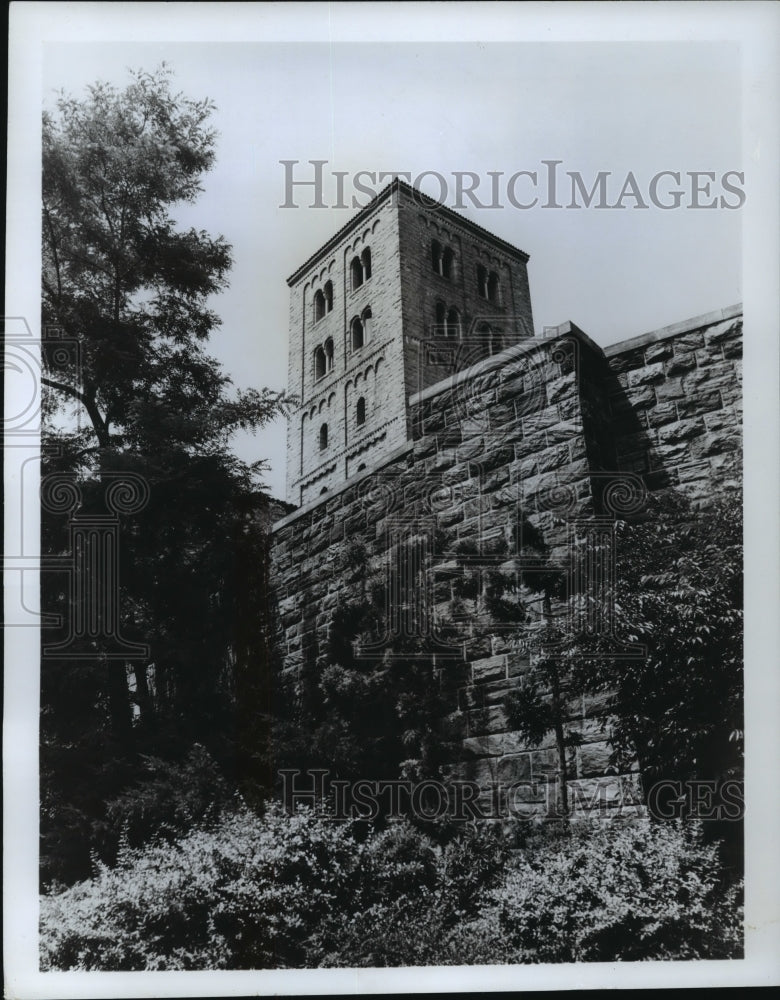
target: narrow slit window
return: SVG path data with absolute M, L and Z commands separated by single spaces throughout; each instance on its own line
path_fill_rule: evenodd
M 447 280 L 451 280 L 453 276 L 454 266 L 454 255 L 452 250 L 448 247 L 444 251 L 442 255 L 441 268 L 440 274 Z
M 363 268 L 359 257 L 354 257 L 350 265 L 351 281 L 351 286 L 353 291 L 360 287 L 363 283 Z
M 314 296 L 314 321 L 315 323 L 324 317 L 326 301 L 325 296 L 322 290 L 318 289 Z
M 326 449 L 328 445 L 328 427 L 327 423 L 323 423 L 320 428 L 319 433 L 319 449 L 322 451 Z
M 495 272 L 490 272 L 488 280 L 487 296 L 490 302 L 496 304 L 500 304 L 500 282 L 498 276 Z
M 364 328 L 362 320 L 358 317 L 356 317 L 352 320 L 351 327 L 351 342 L 352 350 L 355 351 L 363 347 L 364 341 Z
M 316 349 L 314 354 L 315 380 L 323 378 L 326 373 L 326 355 L 324 350 L 320 345 Z
M 356 407 L 356 423 L 359 427 L 366 423 L 366 405 L 364 397 L 360 397 L 357 402 Z
M 478 264 L 477 269 L 477 278 L 478 292 L 480 296 L 487 299 L 488 297 L 488 279 L 487 272 L 484 266 Z

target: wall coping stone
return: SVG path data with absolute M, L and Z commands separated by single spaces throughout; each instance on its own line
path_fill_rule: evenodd
M 304 516 L 317 507 L 332 500 L 377 472 L 386 465 L 392 464 L 414 449 L 415 441 L 408 441 L 388 454 L 378 463 L 351 477 L 336 487 L 297 508 L 287 515 L 272 524 L 270 530 L 272 534 L 291 523 Z
M 603 352 L 608 358 L 658 342 L 688 332 L 701 329 L 729 319 L 743 315 L 743 306 L 741 302 L 725 308 L 693 317 L 604 347 Z
M 447 377 L 422 391 L 409 395 L 408 402 L 410 407 L 418 405 L 427 400 L 457 387 L 465 382 L 490 372 L 542 346 L 548 345 L 554 341 L 572 335 L 597 354 L 603 354 L 602 349 L 586 334 L 570 320 L 555 327 L 545 327 L 543 336 L 524 339 L 497 354 L 479 361 L 469 368 Z

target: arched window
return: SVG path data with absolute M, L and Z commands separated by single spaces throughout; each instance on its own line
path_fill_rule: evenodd
M 436 321 L 437 333 L 446 335 L 446 305 L 442 302 L 437 302 L 436 307 Z
M 362 320 L 358 317 L 354 317 L 351 323 L 351 345 L 353 352 L 363 347 L 365 339 L 364 327 Z
M 443 251 L 442 264 L 442 276 L 448 280 L 452 280 L 454 269 L 454 252 L 448 247 Z
M 324 348 L 326 363 L 326 371 L 331 371 L 333 367 L 334 353 L 334 344 L 332 338 L 328 338 L 325 343 Z
M 364 397 L 360 397 L 357 402 L 356 407 L 356 423 L 359 427 L 364 424 L 366 419 L 366 405 Z
M 324 317 L 325 313 L 325 296 L 322 290 L 318 289 L 314 296 L 314 321 L 315 323 Z
M 361 260 L 363 271 L 363 280 L 366 281 L 371 278 L 371 253 L 370 248 L 365 248 L 361 255 Z
M 482 297 L 488 299 L 488 279 L 487 272 L 484 266 L 480 265 L 477 265 L 477 276 L 478 294 Z
M 326 282 L 324 289 L 325 311 L 329 313 L 333 307 L 333 285 L 330 280 Z
M 460 317 L 458 311 L 455 307 L 452 307 L 447 314 L 446 327 L 446 336 L 449 338 L 460 338 Z
M 500 331 L 495 329 L 485 322 L 479 326 L 478 331 L 488 348 L 489 354 L 493 355 L 499 353 L 503 350 L 503 339 Z
M 500 282 L 498 276 L 495 272 L 490 272 L 488 280 L 488 299 L 493 303 L 500 304 Z
M 361 315 L 361 319 L 363 327 L 363 333 L 364 343 L 368 342 L 370 338 L 372 314 L 372 311 L 370 307 L 366 307 Z
M 436 239 L 432 243 L 431 254 L 432 252 L 432 265 L 433 269 L 436 274 L 441 274 L 442 260 L 442 248 L 440 243 Z
M 326 449 L 328 445 L 328 427 L 327 423 L 323 423 L 320 428 L 319 433 L 319 448 L 321 451 Z
M 326 355 L 324 349 L 319 345 L 314 352 L 315 380 L 323 378 L 326 373 Z
M 363 267 L 359 258 L 355 257 L 350 264 L 351 282 L 351 287 L 353 291 L 360 287 L 363 283 L 364 278 L 363 271 Z

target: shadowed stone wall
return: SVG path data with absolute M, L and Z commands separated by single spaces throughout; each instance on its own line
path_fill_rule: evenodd
M 527 807 L 543 809 L 558 766 L 553 736 L 532 749 L 507 725 L 503 700 L 531 664 L 521 627 L 488 621 L 477 600 L 463 602 L 460 643 L 449 645 L 437 630 L 437 614 L 453 596 L 452 585 L 465 566 L 478 572 L 516 572 L 525 555 L 524 532 L 539 533 L 553 563 L 565 568 L 573 538 L 641 508 L 645 492 L 674 486 L 700 502 L 741 479 L 741 310 L 735 307 L 602 349 L 570 323 L 524 341 L 409 397 L 411 440 L 397 448 L 385 461 L 274 524 L 272 539 L 272 580 L 278 604 L 279 646 L 286 671 L 296 674 L 304 665 L 322 669 L 334 609 L 358 599 L 366 572 L 384 573 L 410 539 L 421 543 L 427 572 L 418 578 L 417 617 L 397 613 L 394 627 L 420 629 L 434 654 L 444 708 L 443 732 L 460 743 L 464 759 L 453 768 L 453 776 L 478 781 L 488 800 L 499 786 L 528 781 Z M 636 783 L 636 774 L 611 775 L 604 699 L 579 697 L 566 724 L 582 734 L 583 743 L 569 752 L 570 791 L 588 801 L 601 785 L 606 805 L 620 802 L 622 782 Z M 529 627 L 542 619 L 540 597 L 525 589 Z M 526 560 L 521 566 L 532 581 L 535 565 Z M 354 551 L 364 553 L 355 566 Z

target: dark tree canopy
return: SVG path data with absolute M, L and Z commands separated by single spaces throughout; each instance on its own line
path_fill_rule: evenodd
M 105 482 L 128 473 L 144 483 L 149 497 L 142 509 L 119 519 L 119 626 L 124 640 L 149 646 L 148 659 L 106 659 L 100 635 L 80 660 L 42 657 L 42 854 L 44 879 L 82 877 L 88 873 L 90 846 L 109 853 L 128 817 L 164 815 L 169 806 L 151 801 L 180 785 L 184 773 L 193 788 L 212 773 L 210 759 L 238 785 L 265 783 L 256 746 L 262 742 L 267 695 L 268 630 L 266 626 L 268 500 L 258 479 L 264 464 L 246 465 L 229 452 L 230 435 L 237 429 L 256 429 L 284 410 L 286 395 L 269 389 L 232 392 L 229 378 L 204 348 L 221 323 L 210 301 L 226 287 L 232 249 L 222 236 L 176 227 L 175 209 L 196 201 L 215 156 L 216 133 L 209 123 L 214 106 L 173 92 L 166 66 L 152 73 L 137 71 L 123 90 L 98 82 L 82 100 L 62 95 L 43 119 L 43 226 L 42 321 L 57 332 L 43 342 L 45 402 L 43 480 L 53 472 L 78 481 L 83 512 L 105 513 Z M 43 510 L 42 553 L 66 558 L 71 544 L 67 516 Z M 43 581 L 42 607 L 67 619 L 73 610 L 62 580 L 48 574 Z M 43 643 L 61 640 L 55 630 L 44 630 Z M 58 350 L 63 340 L 78 344 L 78 352 Z M 189 803 L 195 815 L 203 796 Z M 161 775 L 168 760 L 171 780 Z M 129 829 L 143 835 L 134 818 Z M 186 805 L 169 810 L 184 816 Z

